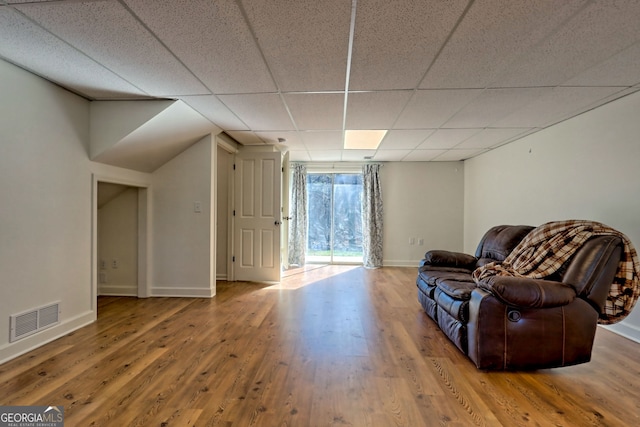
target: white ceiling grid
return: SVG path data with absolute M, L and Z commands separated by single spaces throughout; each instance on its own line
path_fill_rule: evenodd
M 266 1 L 244 0 L 0 0 L 0 57 L 92 100 L 180 99 L 244 145 L 273 144 L 283 137 L 294 161 L 350 161 L 372 156 L 375 161 L 430 161 L 465 160 L 640 89 L 640 3 L 636 0 L 448 0 L 276 0 Z M 378 150 L 343 150 L 342 140 L 345 129 L 390 129 Z

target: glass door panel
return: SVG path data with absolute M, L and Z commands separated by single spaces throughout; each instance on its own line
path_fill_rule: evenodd
M 362 234 L 361 211 L 362 174 L 321 174 L 307 173 L 308 215 L 307 262 L 354 263 L 362 263 Z

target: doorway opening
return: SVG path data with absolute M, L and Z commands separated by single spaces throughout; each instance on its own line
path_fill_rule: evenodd
M 308 172 L 307 177 L 307 206 L 308 220 L 306 262 L 311 263 L 362 263 L 363 258 L 362 245 L 362 219 L 361 215 L 362 173 L 316 173 Z

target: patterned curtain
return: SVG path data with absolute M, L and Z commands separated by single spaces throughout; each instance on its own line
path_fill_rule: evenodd
M 294 163 L 290 165 L 292 170 L 291 190 L 290 205 L 292 218 L 289 222 L 289 264 L 301 266 L 305 264 L 306 250 L 307 220 L 306 200 L 307 202 L 306 177 L 306 166 L 303 164 Z
M 383 236 L 383 205 L 379 174 L 380 164 L 365 164 L 363 167 L 363 186 L 362 209 L 363 243 L 363 263 L 365 268 L 374 268 L 381 267 L 383 259 L 383 250 L 382 246 Z

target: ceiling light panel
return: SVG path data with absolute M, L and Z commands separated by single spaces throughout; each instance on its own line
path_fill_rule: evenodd
M 0 56 L 5 58 L 25 68 L 32 70 L 44 77 L 64 87 L 71 87 L 79 94 L 92 99 L 130 99 L 148 97 L 146 93 L 126 81 L 53 35 L 34 24 L 12 9 L 3 6 L 0 10 L 0 39 L 4 41 L 0 45 Z
M 349 88 L 353 90 L 392 89 L 411 89 L 416 88 L 439 50 L 445 41 L 468 2 L 467 0 L 439 1 L 417 1 L 395 2 L 384 0 L 359 0 L 356 15 L 356 32 L 354 40 L 353 55 Z
M 256 1 L 246 0 L 241 2 L 258 41 L 259 45 L 276 80 L 281 91 L 306 91 L 343 90 L 345 86 L 347 53 L 351 8 L 351 1 L 339 0 L 292 0 Z
M 349 93 L 347 107 L 346 123 L 345 127 L 349 129 L 390 129 L 400 113 L 409 100 L 413 93 L 412 91 L 385 91 L 383 92 L 356 92 Z
M 386 134 L 387 130 L 346 130 L 344 137 L 344 148 L 347 150 L 353 149 L 368 150 L 373 150 L 377 149 L 380 143 Z
M 19 10 L 39 23 L 45 28 L 146 92 L 159 96 L 202 94 L 211 93 L 118 2 L 48 2 L 16 5 Z
M 165 0 L 125 0 L 129 7 L 172 52 L 184 63 L 215 93 L 233 93 L 274 92 L 276 87 L 251 33 L 236 2 L 230 1 L 192 0 L 185 1 Z

